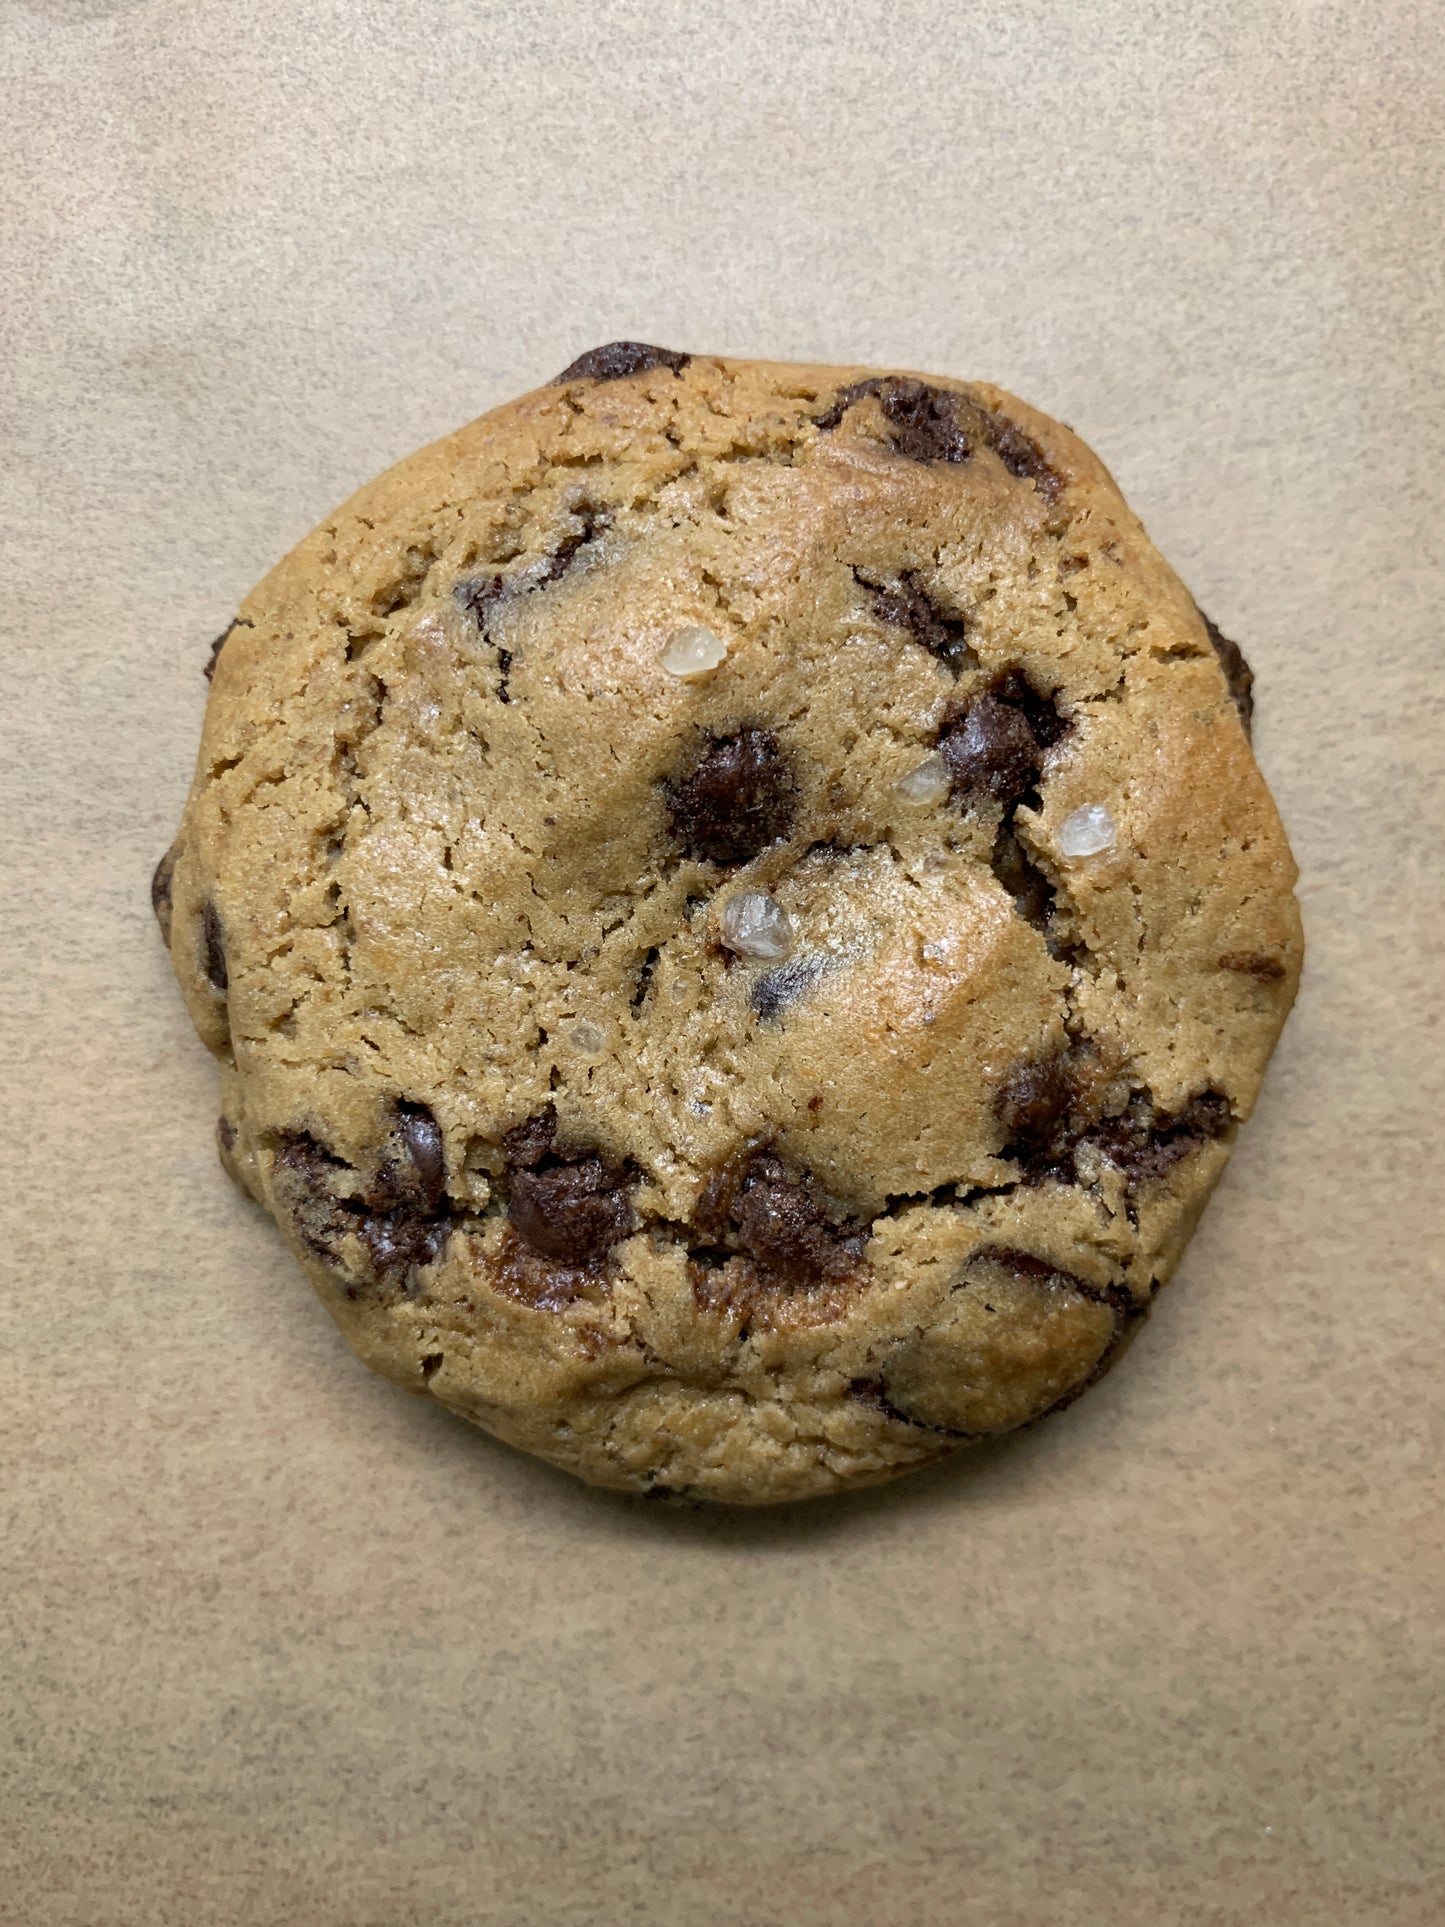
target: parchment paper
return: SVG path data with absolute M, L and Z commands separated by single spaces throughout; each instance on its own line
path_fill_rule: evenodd
M 303 1923 L 308 1927 L 1110 1923 L 1430 1923 L 1442 1908 L 1441 1046 L 1442 894 L 1442 119 L 1439 9 L 1251 0 L 1000 0 L 986 8 L 904 0 L 510 0 L 11 0 L 0 25 L 3 261 L 3 1106 L 0 1918 L 29 1927 Z M 247 587 L 318 518 L 380 467 L 612 336 L 700 350 L 923 367 L 994 379 L 1069 420 L 1102 452 L 1165 552 L 1259 672 L 1258 749 L 1297 847 L 1310 952 L 1305 989 L 1258 1109 L 1180 1275 L 1123 1367 L 1079 1406 L 1023 1440 L 877 1494 L 760 1516 L 675 1512 L 590 1493 L 372 1378 L 349 1356 L 264 1217 L 234 1194 L 214 1159 L 212 1070 L 185 1019 L 147 908 L 148 873 L 173 831 L 195 752 L 207 647 Z

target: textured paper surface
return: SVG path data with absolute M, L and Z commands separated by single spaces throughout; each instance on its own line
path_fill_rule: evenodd
M 1425 1923 L 1440 1919 L 1442 1860 L 1441 1104 L 1442 810 L 1442 77 L 1436 8 L 1228 0 L 999 5 L 342 0 L 12 0 L 3 17 L 3 757 L 5 1150 L 1 1404 L 0 1918 L 34 1927 L 696 1924 Z M 1165 552 L 1259 672 L 1258 750 L 1296 844 L 1310 953 L 1305 988 L 1259 1107 L 1179 1277 L 1121 1369 L 1078 1407 L 1022 1441 L 879 1493 L 760 1517 L 672 1512 L 587 1492 L 370 1377 L 346 1352 L 264 1218 L 231 1191 L 212 1154 L 213 1072 L 185 1021 L 145 900 L 190 777 L 208 644 L 248 585 L 321 515 L 379 468 L 605 339 L 629 334 L 695 350 L 914 366 L 994 379 L 1067 419 L 1102 452 Z

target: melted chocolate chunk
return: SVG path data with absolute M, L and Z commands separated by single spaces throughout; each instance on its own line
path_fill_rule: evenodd
M 1043 1282 L 1056 1278 L 1085 1295 L 1089 1295 L 1091 1289 L 1073 1274 L 1033 1254 L 1014 1247 L 986 1246 L 974 1250 L 967 1262 L 968 1267 L 983 1263 L 995 1264 L 1024 1280 Z
M 980 411 L 985 439 L 1012 476 L 1031 482 L 1046 502 L 1053 503 L 1062 491 L 1063 479 L 1048 462 L 1038 444 L 1012 421 L 996 413 Z
M 1143 1307 L 1136 1305 L 1127 1285 L 1092 1285 L 1076 1272 L 1065 1272 L 1064 1267 L 1029 1251 L 1019 1251 L 1015 1245 L 982 1245 L 970 1257 L 964 1270 L 971 1270 L 975 1264 L 997 1264 L 1017 1278 L 1040 1285 L 1058 1283 L 1094 1305 L 1108 1305 L 1116 1318 L 1116 1339 L 1124 1324 L 1143 1317 Z M 1107 1369 L 1103 1359 L 1085 1384 L 1090 1384 Z M 1064 1406 L 1074 1400 L 1084 1386 L 1076 1386 L 1065 1395 Z M 1058 1405 L 1050 1405 L 1050 1411 L 1058 1411 Z M 1112 1355 L 1106 1353 L 1105 1357 L 1112 1362 Z
M 848 1395 L 860 1403 L 870 1406 L 892 1421 L 909 1426 L 913 1429 L 938 1433 L 943 1436 L 961 1438 L 968 1435 L 939 1426 L 929 1425 L 909 1415 L 892 1402 L 885 1382 L 882 1377 L 857 1378 L 849 1383 Z
M 359 1234 L 378 1278 L 389 1283 L 394 1276 L 434 1262 L 444 1246 L 451 1230 L 451 1221 L 446 1218 L 427 1219 L 403 1207 L 389 1212 L 369 1212 L 358 1219 Z
M 403 1100 L 397 1103 L 399 1137 L 415 1174 L 415 1186 L 427 1210 L 435 1210 L 444 1199 L 446 1184 L 446 1166 L 442 1133 L 433 1114 L 421 1104 Z
M 435 1210 L 442 1193 L 422 1175 L 420 1165 L 411 1178 L 413 1197 L 404 1202 L 405 1181 L 398 1179 L 395 1164 L 384 1165 L 362 1194 L 355 1170 L 304 1132 L 285 1139 L 273 1160 L 273 1183 L 278 1201 L 305 1243 L 328 1264 L 340 1267 L 346 1258 L 344 1240 L 354 1232 L 366 1254 L 370 1282 L 392 1288 L 411 1288 L 410 1273 L 438 1258 L 454 1226 L 451 1214 Z M 354 1298 L 367 1280 L 344 1274 L 344 1290 Z M 436 1194 L 434 1204 L 424 1200 L 427 1190 Z M 420 1105 L 410 1110 L 431 1120 Z M 405 1138 L 407 1120 L 403 1117 L 400 1134 Z
M 1016 1064 L 995 1097 L 993 1109 L 1006 1137 L 1001 1155 L 1023 1166 L 1023 1182 L 1034 1185 L 1052 1177 L 1067 1184 L 1076 1181 L 1075 1154 L 1079 1143 L 1097 1128 L 1109 1085 L 1097 1048 L 1089 1038 L 1080 1038 L 1049 1057 Z
M 765 1020 L 774 1019 L 784 1010 L 804 996 L 828 969 L 827 959 L 819 956 L 793 958 L 758 978 L 751 988 L 748 999 L 756 1013 Z
M 573 509 L 576 525 L 548 556 L 507 578 L 499 574 L 481 575 L 459 581 L 452 590 L 455 602 L 473 621 L 482 637 L 491 640 L 493 614 L 508 600 L 545 587 L 565 576 L 576 560 L 579 551 L 611 525 L 611 510 L 585 500 Z M 501 702 L 510 703 L 509 677 L 514 658 L 513 652 L 498 645 L 497 654 L 499 676 L 496 694 Z
M 742 1190 L 733 1214 L 740 1242 L 747 1253 L 759 1263 L 782 1275 L 807 1280 L 826 1275 L 838 1258 L 838 1234 L 804 1186 L 788 1178 L 776 1160 L 757 1160 Z
M 169 948 L 172 926 L 172 896 L 173 876 L 178 853 L 174 845 L 161 858 L 154 871 L 151 883 L 151 904 L 165 944 Z
M 884 622 L 907 630 L 923 647 L 955 669 L 977 666 L 977 658 L 967 641 L 967 623 L 963 616 L 948 612 L 929 595 L 919 571 L 902 572 L 896 588 L 881 587 L 860 576 L 856 577 L 871 593 L 875 614 Z
M 203 909 L 201 923 L 203 954 L 203 966 L 207 979 L 215 990 L 224 994 L 228 988 L 228 971 L 221 922 L 213 903 L 207 902 Z
M 505 1135 L 502 1148 L 507 1159 L 508 1217 L 515 1232 L 536 1253 L 570 1267 L 595 1267 L 604 1260 L 611 1246 L 636 1226 L 628 1193 L 628 1173 L 609 1164 L 593 1149 L 557 1150 L 555 1108 L 550 1107 Z
M 792 819 L 794 799 L 791 772 L 776 736 L 767 729 L 747 728 L 732 736 L 709 738 L 702 755 L 687 775 L 663 785 L 673 829 L 690 855 L 724 865 L 744 864 L 786 833 Z
M 839 1277 L 855 1267 L 867 1237 L 858 1226 L 829 1213 L 815 1195 L 810 1179 L 793 1177 L 779 1158 L 766 1151 L 729 1163 L 706 1184 L 694 1212 L 697 1229 L 723 1246 L 739 1250 L 785 1283 L 806 1286 Z
M 303 1133 L 287 1137 L 276 1152 L 272 1167 L 272 1180 L 277 1200 L 305 1244 L 330 1264 L 338 1262 L 342 1240 L 354 1226 L 354 1216 L 337 1192 L 337 1186 L 348 1178 L 351 1168 L 333 1156 L 311 1135 Z
M 215 638 L 211 645 L 208 659 L 203 669 L 204 678 L 209 682 L 213 679 L 220 655 L 229 637 L 236 628 L 242 626 L 253 628 L 254 624 L 250 620 L 237 617 Z
M 960 463 L 970 458 L 971 444 L 959 422 L 961 396 L 903 376 L 871 377 L 838 391 L 826 413 L 816 419 L 820 431 L 830 432 L 837 427 L 848 410 L 868 397 L 876 398 L 886 421 L 891 425 L 893 449 L 906 458 L 914 461 Z
M 1247 735 L 1252 734 L 1253 696 L 1253 673 L 1238 645 L 1226 636 L 1202 610 L 1198 610 L 1209 638 L 1224 671 L 1229 690 L 1237 708 Z
M 1135 1099 L 1122 1115 L 1106 1120 L 1088 1135 L 1105 1157 L 1122 1169 L 1131 1183 L 1156 1178 L 1205 1142 L 1223 1136 L 1231 1127 L 1232 1115 L 1228 1098 L 1216 1090 L 1207 1090 L 1190 1099 L 1178 1114 L 1157 1114 L 1147 1099 Z
M 659 367 L 666 367 L 679 376 L 692 358 L 689 353 L 674 351 L 637 341 L 615 341 L 583 353 L 548 385 L 556 386 L 583 379 L 605 382 L 621 379 Z
M 948 718 L 937 748 L 951 772 L 954 795 L 994 799 L 1009 808 L 1025 799 L 1032 790 L 1046 749 L 1059 740 L 1068 726 L 1050 698 L 1040 696 L 1019 672 L 1012 669 Z
M 491 574 L 467 579 L 457 583 L 453 591 L 454 598 L 463 611 L 471 617 L 482 634 L 486 635 L 489 613 L 492 607 L 503 595 L 505 584 L 501 575 Z
M 545 566 L 535 579 L 537 586 L 543 586 L 564 576 L 572 566 L 580 549 L 594 540 L 610 526 L 612 518 L 611 510 L 588 501 L 580 504 L 573 510 L 579 526 L 563 538 L 548 557 Z
M 1261 954 L 1229 952 L 1218 958 L 1218 968 L 1250 977 L 1261 984 L 1273 984 L 1283 981 L 1287 974 L 1285 965 L 1277 958 Z
M 539 1254 L 509 1225 L 505 1228 L 494 1267 L 488 1276 L 498 1292 L 534 1310 L 553 1312 L 582 1300 L 598 1300 L 608 1289 L 605 1271 L 596 1267 L 574 1266 Z
M 506 1133 L 502 1140 L 502 1150 L 509 1166 L 525 1169 L 535 1169 L 553 1150 L 557 1126 L 555 1107 L 551 1105 Z
M 1024 1063 L 1016 1068 L 994 1098 L 994 1113 L 1008 1135 L 1003 1155 L 1028 1163 L 1066 1153 L 1068 1126 L 1075 1093 L 1073 1083 L 1062 1057 Z
M 235 1126 L 231 1120 L 223 1114 L 219 1117 L 217 1125 L 217 1138 L 221 1151 L 228 1154 L 234 1149 L 237 1135 Z

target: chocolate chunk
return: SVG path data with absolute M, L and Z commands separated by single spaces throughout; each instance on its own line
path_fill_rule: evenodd
M 635 1218 L 628 1195 L 628 1173 L 609 1164 L 593 1149 L 557 1150 L 555 1108 L 550 1107 L 505 1135 L 502 1148 L 507 1159 L 508 1219 L 516 1232 L 534 1252 L 571 1267 L 594 1267 L 604 1260 L 610 1247 L 634 1228 Z
M 1043 751 L 1057 741 L 1067 727 L 1050 698 L 1040 696 L 1017 670 L 1008 672 L 947 719 L 937 748 L 951 771 L 954 794 L 970 798 L 991 798 L 1011 807 L 1029 795 L 1043 760 Z
M 575 1266 L 540 1254 L 524 1241 L 510 1224 L 505 1228 L 494 1266 L 489 1273 L 489 1282 L 503 1295 L 538 1311 L 558 1311 L 580 1300 L 596 1300 L 605 1295 L 609 1285 L 605 1271 L 594 1266 Z
M 609 1248 L 632 1228 L 633 1215 L 624 1191 L 600 1158 L 594 1156 L 537 1170 L 518 1170 L 510 1176 L 508 1217 L 515 1230 L 536 1252 L 574 1266 L 593 1266 L 604 1258 Z
M 505 1134 L 502 1140 L 502 1150 L 508 1165 L 524 1169 L 534 1169 L 552 1152 L 557 1128 L 555 1107 L 549 1105 L 545 1110 L 531 1117 Z
M 547 385 L 556 386 L 583 379 L 606 382 L 624 378 L 659 367 L 666 367 L 679 376 L 692 358 L 690 354 L 635 341 L 615 341 L 585 352 Z
M 897 453 L 913 461 L 961 463 L 971 455 L 971 445 L 959 422 L 960 402 L 967 398 L 905 376 L 871 377 L 838 391 L 829 409 L 816 419 L 819 429 L 828 433 L 837 427 L 846 411 L 870 396 L 876 398 L 882 412 L 893 431 L 892 444 Z
M 1053 503 L 1062 491 L 1063 479 L 1048 462 L 1038 444 L 1012 421 L 1001 415 L 987 411 L 981 411 L 985 439 L 1012 476 L 1031 482 L 1046 502 Z
M 823 1276 L 831 1267 L 837 1256 L 837 1236 L 804 1186 L 787 1178 L 780 1165 L 773 1171 L 765 1169 L 776 1161 L 759 1160 L 743 1189 L 734 1213 L 739 1237 L 746 1252 L 758 1262 L 783 1275 L 808 1279 Z
M 663 785 L 673 829 L 690 855 L 725 865 L 744 864 L 789 830 L 794 808 L 793 784 L 788 762 L 773 732 L 760 728 L 747 728 L 732 736 L 708 738 L 702 754 L 687 775 Z
M 1059 713 L 1054 696 L 1040 694 L 1020 670 L 1014 668 L 1005 672 L 990 685 L 987 692 L 997 700 L 1015 708 L 1024 715 L 1037 742 L 1044 749 L 1051 747 L 1067 732 L 1070 723 Z
M 395 1276 L 434 1262 L 444 1247 L 451 1229 L 449 1218 L 424 1218 L 404 1208 L 388 1212 L 369 1212 L 358 1218 L 357 1228 L 379 1281 L 391 1282 Z
M 1247 735 L 1252 734 L 1253 696 L 1253 673 L 1238 645 L 1226 636 L 1202 610 L 1197 610 L 1223 669 L 1231 696 L 1235 703 Z
M 939 750 L 949 768 L 954 790 L 970 796 L 988 796 L 1006 804 L 1018 801 L 1031 790 L 1042 760 L 1039 747 L 1023 713 L 985 694 L 974 701 L 961 722 L 940 741 Z
M 918 571 L 902 572 L 896 588 L 889 588 L 869 581 L 855 570 L 855 576 L 871 593 L 875 614 L 884 622 L 907 630 L 923 647 L 955 669 L 977 666 L 977 657 L 966 640 L 967 626 L 965 617 L 947 611 L 930 596 Z
M 213 903 L 207 902 L 202 911 L 203 966 L 207 979 L 215 990 L 224 993 L 228 988 L 228 971 L 221 922 Z
M 445 1195 L 447 1173 L 442 1132 L 429 1108 L 403 1099 L 397 1105 L 400 1139 L 415 1172 L 417 1190 L 426 1209 L 435 1211 Z
M 1057 1057 L 1022 1064 L 1014 1070 L 994 1098 L 994 1111 L 1006 1134 L 1005 1156 L 1021 1157 L 1025 1162 L 1062 1151 L 1075 1091 L 1063 1059 Z
M 174 845 L 161 858 L 154 871 L 151 883 L 151 904 L 165 944 L 169 948 L 172 925 L 172 885 L 178 850 Z
M 807 1286 L 854 1269 L 866 1239 L 860 1227 L 830 1214 L 815 1196 L 811 1180 L 792 1176 L 777 1155 L 764 1151 L 729 1163 L 705 1185 L 694 1214 L 698 1230 L 723 1245 L 736 1248 L 784 1282 Z
M 208 660 L 204 666 L 203 673 L 208 683 L 212 680 L 222 650 L 232 632 L 238 627 L 243 626 L 253 629 L 254 625 L 250 620 L 237 617 L 233 619 L 211 644 Z
M 393 1166 L 384 1166 L 363 1195 L 358 1195 L 358 1173 L 306 1133 L 285 1138 L 273 1159 L 272 1180 L 278 1203 L 307 1245 L 327 1263 L 340 1267 L 345 1260 L 344 1240 L 353 1232 L 367 1255 L 369 1282 L 397 1289 L 410 1289 L 412 1270 L 436 1261 L 453 1229 L 453 1218 L 415 1201 L 398 1201 L 401 1188 Z M 343 1284 L 349 1296 L 356 1297 L 366 1279 L 347 1275 Z
M 1264 985 L 1283 981 L 1287 974 L 1285 965 L 1277 958 L 1260 954 L 1229 952 L 1218 958 L 1218 968 L 1250 977 Z
M 286 1137 L 273 1158 L 272 1181 L 277 1201 L 303 1241 L 319 1256 L 331 1264 L 338 1261 L 341 1243 L 355 1222 L 336 1189 L 351 1176 L 350 1167 L 333 1156 L 312 1136 L 302 1133 Z
M 1139 1093 L 1121 1115 L 1105 1121 L 1088 1135 L 1104 1156 L 1124 1171 L 1131 1184 L 1156 1178 L 1205 1142 L 1226 1134 L 1233 1121 L 1228 1098 L 1216 1090 L 1207 1090 L 1190 1099 L 1178 1114 L 1157 1114 L 1145 1095 Z

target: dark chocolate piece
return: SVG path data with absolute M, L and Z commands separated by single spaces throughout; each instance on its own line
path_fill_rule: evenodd
M 637 341 L 614 341 L 585 352 L 547 385 L 556 386 L 583 379 L 606 383 L 660 367 L 666 367 L 679 376 L 692 358 L 689 353 L 674 351 Z
M 729 736 L 708 738 L 702 753 L 686 775 L 663 784 L 673 828 L 690 855 L 725 865 L 744 864 L 788 831 L 793 815 L 794 793 L 790 767 L 774 733 L 754 726 Z

